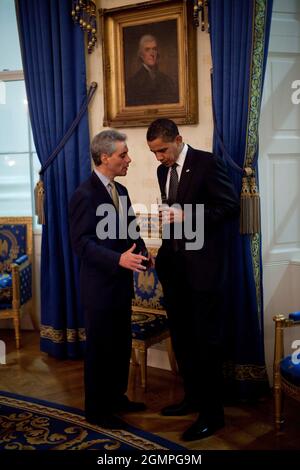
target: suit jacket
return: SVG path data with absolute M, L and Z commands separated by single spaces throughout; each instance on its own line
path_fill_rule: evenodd
M 134 76 L 129 79 L 126 85 L 126 105 L 128 106 L 152 104 L 171 103 L 175 103 L 179 101 L 179 95 L 172 79 L 164 73 L 157 70 L 154 79 L 151 78 L 149 73 L 143 65 L 136 73 Z
M 96 211 L 99 205 L 106 204 L 112 204 L 112 200 L 107 190 L 97 175 L 93 172 L 87 180 L 77 188 L 71 199 L 69 207 L 71 242 L 74 250 L 80 260 L 80 286 L 82 303 L 84 308 L 90 310 L 100 310 L 120 308 L 133 297 L 133 272 L 118 265 L 122 253 L 130 248 L 134 242 L 137 243 L 136 253 L 145 247 L 143 239 L 131 240 L 129 236 L 124 239 L 117 239 L 107 238 L 102 240 L 97 237 L 96 230 L 97 225 L 107 214 L 97 216 Z M 128 208 L 132 205 L 126 188 L 116 181 L 116 187 L 120 196 L 125 196 Z M 129 215 L 127 227 L 136 217 Z
M 204 244 L 201 249 L 190 251 L 185 249 L 185 239 L 179 242 L 179 250 L 184 258 L 185 272 L 181 274 L 186 277 L 190 285 L 198 291 L 213 291 L 219 288 L 224 281 L 226 252 L 226 240 L 223 229 L 226 221 L 239 215 L 239 201 L 228 176 L 226 168 L 222 160 L 210 153 L 189 147 L 180 178 L 177 195 L 177 201 L 183 209 L 184 204 L 192 204 L 194 217 L 196 204 L 204 204 Z M 157 259 L 157 266 L 168 262 L 166 256 L 172 254 L 172 240 L 163 240 Z M 168 171 L 167 167 L 160 165 L 157 170 L 158 180 L 162 196 L 164 195 Z

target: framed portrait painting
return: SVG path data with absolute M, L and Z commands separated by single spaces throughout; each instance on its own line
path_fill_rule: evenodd
M 103 35 L 104 99 L 105 106 L 104 125 L 116 127 L 145 126 L 155 119 L 161 117 L 167 117 L 172 119 L 178 124 L 193 124 L 198 122 L 197 58 L 196 30 L 192 20 L 192 3 L 184 0 L 154 0 L 149 2 L 111 9 L 100 10 Z

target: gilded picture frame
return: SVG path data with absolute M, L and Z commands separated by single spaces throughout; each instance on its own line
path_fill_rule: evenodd
M 198 122 L 197 50 L 196 29 L 192 21 L 192 3 L 185 0 L 153 0 L 144 3 L 111 9 L 98 10 L 101 16 L 103 55 L 104 91 L 104 126 L 119 127 L 146 126 L 152 121 L 160 117 L 166 117 L 172 119 L 178 124 L 194 124 Z

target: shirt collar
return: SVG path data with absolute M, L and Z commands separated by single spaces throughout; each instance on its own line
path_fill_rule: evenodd
M 184 164 L 186 156 L 188 149 L 188 145 L 184 143 L 183 148 L 176 161 L 177 165 L 181 167 L 182 168 Z
M 99 178 L 100 180 L 107 189 L 108 184 L 112 181 L 108 178 L 108 177 L 104 175 L 99 171 L 95 169 L 94 170 L 94 171 Z

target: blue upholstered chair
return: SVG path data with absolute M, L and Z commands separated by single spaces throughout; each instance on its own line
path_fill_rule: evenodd
M 176 364 L 173 353 L 170 340 L 170 334 L 166 314 L 164 307 L 162 288 L 157 276 L 155 269 L 152 268 L 142 273 L 134 273 L 134 281 L 135 297 L 132 308 L 132 335 L 133 361 L 136 365 L 135 351 L 138 351 L 141 370 L 141 383 L 143 388 L 146 389 L 147 383 L 147 349 L 153 345 L 166 339 L 171 368 L 175 373 L 176 369 Z M 157 250 L 149 248 L 151 255 L 155 257 Z
M 284 354 L 284 329 L 292 327 L 300 326 L 300 312 L 295 312 L 288 315 L 288 318 L 283 315 L 276 315 L 273 319 L 275 322 L 275 340 L 274 363 L 274 389 L 275 411 L 275 426 L 277 431 L 279 431 L 284 421 L 283 416 L 283 404 L 284 394 L 300 401 L 300 356 L 295 349 L 294 354 L 286 356 Z M 297 348 L 299 351 L 299 346 Z
M 23 308 L 28 305 L 32 297 L 32 267 L 31 263 L 32 251 L 32 217 L 2 217 L 0 220 L 0 320 L 8 319 L 12 319 L 15 331 L 16 347 L 20 349 L 20 319 Z M 30 312 L 34 327 L 36 325 L 33 311 L 31 307 Z

